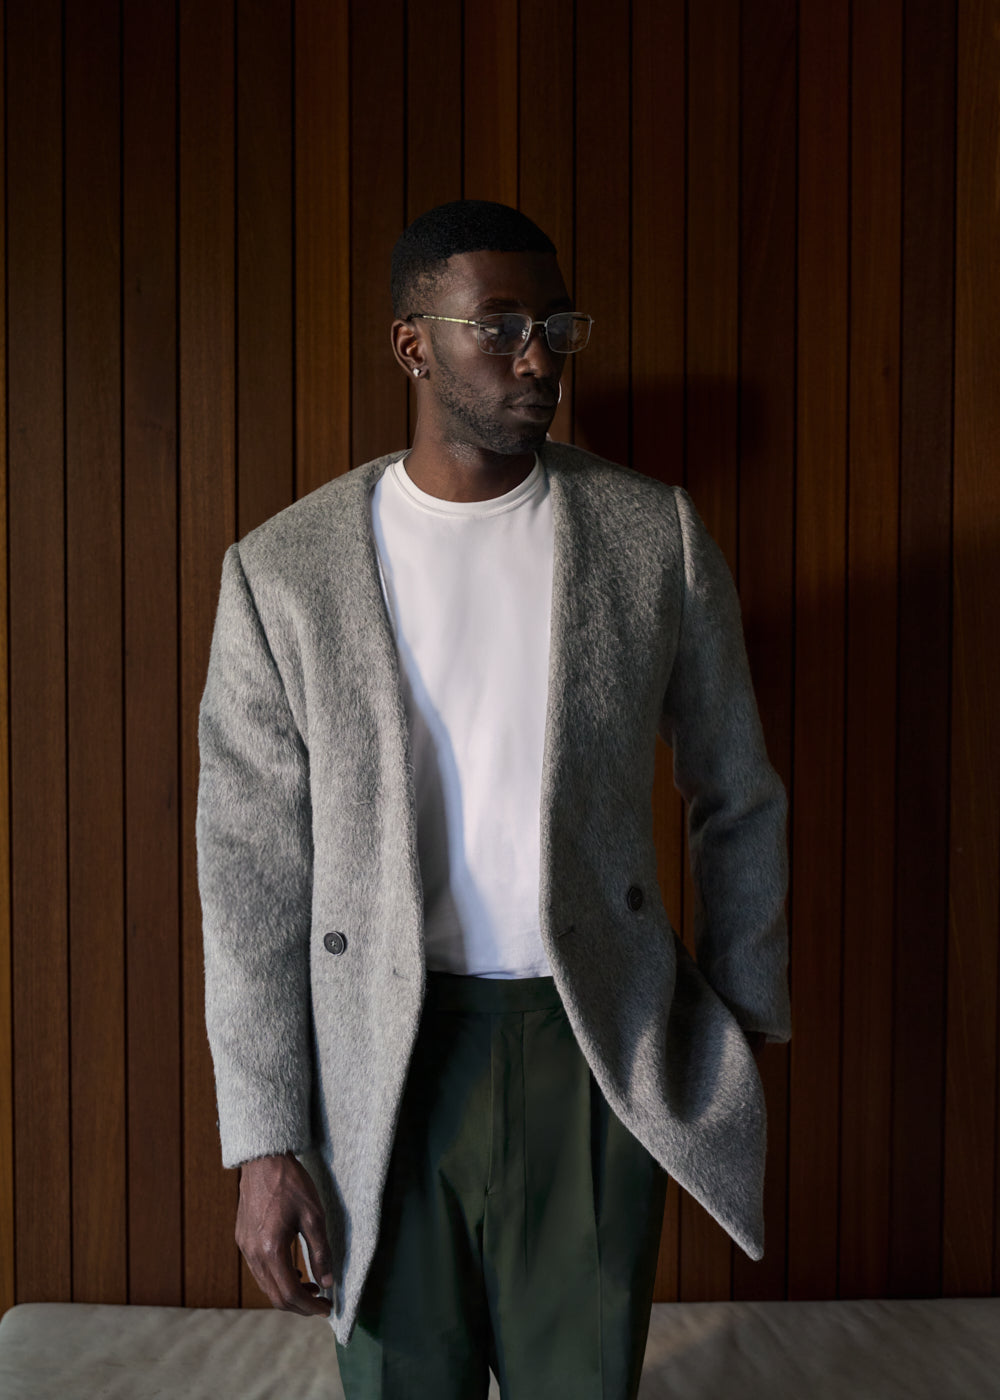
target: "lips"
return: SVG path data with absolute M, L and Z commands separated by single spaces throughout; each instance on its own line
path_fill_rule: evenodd
M 553 412 L 557 405 L 557 399 L 550 400 L 521 400 L 513 403 L 509 406 L 518 410 L 525 410 L 537 412 Z

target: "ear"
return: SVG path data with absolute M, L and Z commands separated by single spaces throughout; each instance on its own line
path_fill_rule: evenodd
M 395 320 L 391 328 L 391 340 L 394 357 L 409 377 L 419 378 L 426 373 L 427 360 L 425 335 L 419 325 L 403 320 Z

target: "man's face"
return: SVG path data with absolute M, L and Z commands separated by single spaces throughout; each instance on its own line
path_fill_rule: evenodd
M 534 328 L 528 344 L 516 355 L 489 355 L 479 349 L 475 327 L 426 320 L 417 322 L 427 339 L 427 372 L 422 410 L 428 409 L 443 442 L 509 455 L 537 450 L 543 442 L 558 404 L 559 382 L 567 356 L 549 350 L 542 327 Z M 475 319 L 496 312 L 513 311 L 529 315 L 536 321 L 572 306 L 554 255 L 541 253 L 474 252 L 451 257 L 431 304 L 419 309 L 439 315 Z

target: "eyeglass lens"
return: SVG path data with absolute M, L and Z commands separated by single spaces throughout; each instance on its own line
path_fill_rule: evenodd
M 531 318 L 517 313 L 501 313 L 480 318 L 478 336 L 480 348 L 489 354 L 513 354 L 522 348 L 530 333 Z M 573 353 L 586 347 L 590 337 L 591 317 L 576 313 L 558 313 L 548 318 L 544 324 L 548 347 L 555 353 Z

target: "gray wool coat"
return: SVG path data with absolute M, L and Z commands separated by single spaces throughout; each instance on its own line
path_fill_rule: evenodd
M 784 792 L 767 759 L 747 666 L 736 594 L 725 563 L 684 492 L 567 446 L 546 443 L 541 455 L 550 480 L 555 536 L 549 684 L 541 802 L 541 932 L 557 986 L 580 1047 L 612 1109 L 679 1183 L 699 1200 L 753 1259 L 763 1253 L 764 1099 L 746 1030 L 784 1041 L 790 1033 L 786 978 Z M 215 1066 L 223 1157 L 228 1166 L 268 1153 L 297 1152 L 314 1177 L 324 1203 L 335 1264 L 332 1321 L 342 1342 L 350 1335 L 378 1233 L 381 1198 L 400 1100 L 421 1012 L 425 973 L 411 765 L 393 634 L 383 601 L 371 526 L 370 492 L 396 453 L 349 472 L 278 514 L 227 551 L 200 724 L 202 762 L 197 829 L 204 926 L 208 1030 Z M 657 732 L 672 745 L 676 783 L 689 804 L 690 848 L 699 906 L 695 961 L 671 929 L 658 888 L 650 800 Z

